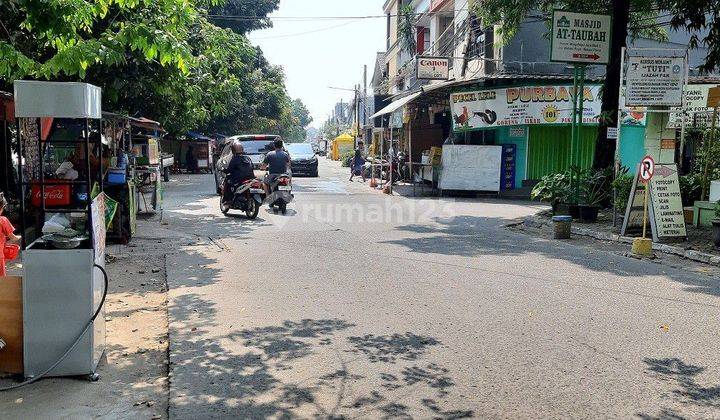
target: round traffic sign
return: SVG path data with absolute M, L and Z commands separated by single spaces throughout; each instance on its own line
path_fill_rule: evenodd
M 639 176 L 641 181 L 646 182 L 650 181 L 654 174 L 655 166 L 654 159 L 650 156 L 646 156 L 641 162 L 640 172 Z

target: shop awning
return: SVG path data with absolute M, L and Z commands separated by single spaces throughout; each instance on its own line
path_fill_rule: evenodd
M 391 103 L 387 106 L 371 116 L 370 118 L 373 119 L 377 117 L 391 113 L 399 109 L 405 105 L 411 102 L 424 92 L 420 91 L 396 100 Z

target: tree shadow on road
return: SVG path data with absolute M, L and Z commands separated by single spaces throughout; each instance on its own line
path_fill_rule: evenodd
M 678 409 L 683 408 L 691 410 L 707 410 L 711 413 L 717 414 L 720 410 L 720 384 L 716 385 L 706 386 L 699 381 L 699 376 L 705 372 L 706 368 L 687 363 L 678 358 L 667 358 L 663 359 L 645 358 L 644 362 L 647 366 L 647 371 L 656 379 L 676 387 L 671 393 L 676 407 L 662 408 L 658 414 L 638 413 L 637 416 L 643 419 L 681 419 L 687 416 Z M 694 411 L 693 418 L 699 415 Z M 700 418 L 705 416 L 701 413 Z
M 338 318 L 289 320 L 276 325 L 245 329 L 233 329 L 217 337 L 210 332 L 217 330 L 216 307 L 197 295 L 188 294 L 178 298 L 170 309 L 174 318 L 183 319 L 171 329 L 171 369 L 172 375 L 171 416 L 183 418 L 229 416 L 257 419 L 271 417 L 279 418 L 314 417 L 330 418 L 365 417 L 401 418 L 406 417 L 462 418 L 472 416 L 473 410 L 448 409 L 446 400 L 456 384 L 449 370 L 427 357 L 430 349 L 441 344 L 438 340 L 412 333 L 381 335 L 368 334 L 354 335 L 348 334 L 358 328 L 352 323 Z
M 590 251 L 572 243 L 536 238 L 503 229 L 506 219 L 474 216 L 458 216 L 447 218 L 433 218 L 434 224 L 414 224 L 399 226 L 395 230 L 407 233 L 407 237 L 383 241 L 380 243 L 400 246 L 412 253 L 421 254 L 424 258 L 431 254 L 476 258 L 482 258 L 486 256 L 497 256 L 510 257 L 533 253 L 543 255 L 552 259 L 565 261 L 592 271 L 606 273 L 622 277 L 667 276 L 673 280 L 687 285 L 688 291 L 716 296 L 720 296 L 720 282 L 713 278 L 644 261 L 637 260 L 597 250 Z

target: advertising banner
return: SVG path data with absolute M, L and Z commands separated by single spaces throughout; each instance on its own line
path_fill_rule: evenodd
M 572 85 L 561 85 L 551 86 L 533 85 L 527 86 L 452 93 L 450 99 L 454 130 L 459 131 L 505 126 L 571 124 L 574 89 Z M 586 85 L 584 91 L 584 101 L 583 124 L 597 124 L 601 110 L 600 85 Z
M 682 100 L 683 86 L 685 82 L 685 57 L 652 57 L 630 56 L 628 60 L 628 64 L 626 76 L 626 89 L 625 106 L 682 106 Z

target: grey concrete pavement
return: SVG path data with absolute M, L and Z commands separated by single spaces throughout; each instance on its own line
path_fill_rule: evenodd
M 360 182 L 347 182 L 347 171 L 322 158 L 321 178 L 296 178 L 296 199 L 286 217 L 262 209 L 258 220 L 222 216 L 210 176 L 181 177 L 167 186 L 165 226 L 197 238 L 177 242 L 178 252 L 168 256 L 171 418 L 242 417 L 413 418 L 715 418 L 720 417 L 720 280 L 571 244 L 529 237 L 503 228 L 507 221 L 537 212 L 541 207 L 527 203 L 490 200 L 410 199 L 381 195 Z

